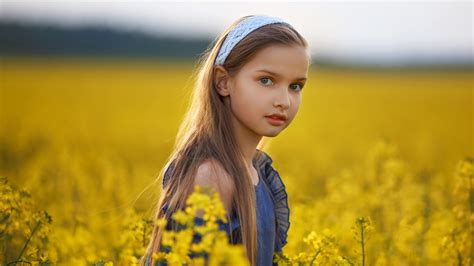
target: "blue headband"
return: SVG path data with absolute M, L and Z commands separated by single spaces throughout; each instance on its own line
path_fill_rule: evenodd
M 252 16 L 245 19 L 235 26 L 235 28 L 229 32 L 225 40 L 220 48 L 219 52 L 216 58 L 214 65 L 223 65 L 227 57 L 231 51 L 236 45 L 240 41 L 251 32 L 261 27 L 269 24 L 280 23 L 286 24 L 291 26 L 287 21 L 281 18 L 276 17 L 272 17 L 261 15 L 255 15 L 257 16 Z

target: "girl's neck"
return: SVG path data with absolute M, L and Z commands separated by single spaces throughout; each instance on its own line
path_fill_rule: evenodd
M 233 117 L 233 123 L 234 135 L 236 139 L 238 146 L 243 154 L 246 164 L 249 170 L 253 167 L 253 160 L 256 154 L 256 150 L 258 145 L 262 138 L 262 136 L 257 134 L 245 126 L 239 121 Z
M 238 139 L 237 142 L 243 154 L 247 167 L 250 169 L 253 167 L 253 160 L 256 154 L 256 151 L 259 141 L 260 143 L 261 137 L 258 138 L 248 139 Z

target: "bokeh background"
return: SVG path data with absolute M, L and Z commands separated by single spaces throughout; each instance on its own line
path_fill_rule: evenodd
M 159 1 L 2 1 L 0 6 L 0 172 L 2 184 L 0 264 L 19 260 L 46 262 L 68 265 L 88 265 L 102 261 L 125 265 L 134 264 L 143 253 L 150 235 L 148 219 L 152 216 L 160 186 L 155 181 L 172 148 L 179 125 L 189 102 L 197 58 L 228 25 L 241 16 L 255 14 L 278 16 L 289 20 L 310 43 L 313 61 L 300 110 L 292 125 L 264 146 L 287 187 L 290 209 L 289 243 L 283 250 L 289 257 L 321 248 L 315 263 L 332 266 L 343 258 L 357 265 L 471 265 L 473 256 L 473 126 L 473 3 L 469 1 L 323 1 L 316 2 L 222 1 L 171 2 Z M 370 220 L 362 260 L 360 223 L 355 222 L 359 216 Z M 321 242 L 303 241 L 313 231 Z

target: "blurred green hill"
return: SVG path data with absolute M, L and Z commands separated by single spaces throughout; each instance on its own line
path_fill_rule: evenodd
M 121 30 L 100 26 L 66 27 L 58 25 L 36 24 L 29 22 L 0 21 L 0 56 L 83 57 L 131 58 L 154 59 L 158 58 L 163 59 L 195 61 L 214 40 L 206 39 L 186 38 L 162 34 L 151 35 L 140 31 L 131 31 Z M 468 60 L 428 64 L 424 63 L 417 63 L 415 58 L 412 62 L 394 65 L 343 61 L 317 54 L 317 57 L 313 56 L 313 66 L 319 66 L 341 68 L 366 68 L 377 70 L 386 68 L 403 70 L 422 69 L 456 69 L 473 69 L 473 64 Z

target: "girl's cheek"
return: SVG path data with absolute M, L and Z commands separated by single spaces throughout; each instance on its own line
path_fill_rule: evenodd
M 299 100 L 298 96 L 294 96 L 290 99 L 292 99 L 291 101 L 291 105 L 293 108 L 294 109 L 298 109 L 300 102 L 300 98 Z

